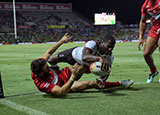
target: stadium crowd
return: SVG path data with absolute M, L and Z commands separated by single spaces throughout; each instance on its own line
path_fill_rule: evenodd
M 104 35 L 106 31 L 113 31 L 116 38 L 116 40 L 129 41 L 134 40 L 138 40 L 138 22 L 134 25 L 125 25 L 121 24 L 118 20 L 115 25 L 103 26 L 95 26 L 89 21 L 85 18 L 77 13 L 73 11 L 71 12 L 61 12 L 41 11 L 18 11 L 16 12 L 17 32 L 17 42 L 23 42 L 21 43 L 30 42 L 41 43 L 48 42 L 52 42 L 57 41 L 61 38 L 64 33 L 68 32 L 74 36 L 74 40 L 77 41 L 87 41 L 93 39 L 100 39 L 103 37 L 99 37 Z M 1 10 L 0 11 L 0 43 L 15 43 L 14 28 L 13 11 Z M 147 32 L 146 35 L 147 37 Z

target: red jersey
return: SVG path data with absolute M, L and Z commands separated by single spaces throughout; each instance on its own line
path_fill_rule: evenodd
M 142 6 L 141 12 L 142 16 L 145 16 L 149 15 L 153 18 L 152 19 L 153 22 L 160 19 L 160 0 L 156 0 L 155 4 L 153 6 L 150 0 L 146 0 Z
M 42 77 L 38 77 L 35 75 L 33 74 L 35 73 L 31 73 L 32 79 L 33 79 L 35 84 L 40 91 L 48 93 L 51 93 L 54 87 L 57 85 L 61 87 L 62 86 L 67 82 L 71 75 L 71 71 L 70 71 L 69 67 L 67 67 L 61 70 L 57 70 L 55 71 L 50 68 L 49 71 L 49 72 L 46 76 Z

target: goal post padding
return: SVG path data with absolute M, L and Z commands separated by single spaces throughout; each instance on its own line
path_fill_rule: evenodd
M 0 98 L 4 98 L 3 88 L 2 84 L 1 73 L 0 71 Z

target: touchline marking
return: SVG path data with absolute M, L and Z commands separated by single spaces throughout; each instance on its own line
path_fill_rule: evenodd
M 19 104 L 6 99 L 0 99 L 0 104 L 2 104 L 16 110 L 26 113 L 30 115 L 47 115 L 49 114 L 33 109 Z
M 21 97 L 33 95 L 40 95 L 45 94 L 47 93 L 39 92 L 34 92 L 32 93 L 21 94 L 17 95 L 5 96 L 5 98 L 8 98 Z

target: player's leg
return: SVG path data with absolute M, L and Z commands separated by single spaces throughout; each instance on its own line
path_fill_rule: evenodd
M 104 82 L 103 85 L 104 88 L 109 88 L 121 86 L 125 88 L 127 88 L 131 86 L 131 84 L 132 86 L 134 82 L 132 82 L 134 81 L 129 79 L 127 80 L 123 80 L 115 82 Z M 99 84 L 98 83 L 98 85 L 99 85 Z
M 158 40 L 154 38 L 150 37 L 148 37 L 145 44 L 144 49 L 144 53 L 143 54 L 144 58 L 150 69 L 151 75 L 150 73 L 148 80 L 147 78 L 147 83 L 151 83 L 153 80 L 153 79 L 158 73 L 157 69 L 154 63 L 154 61 L 152 55 L 156 48 L 157 48 L 157 44 Z
M 75 81 L 71 88 L 72 93 L 73 92 L 77 92 L 82 91 L 87 89 L 96 88 L 97 89 L 101 89 L 105 88 L 105 86 L 108 88 L 112 85 L 110 84 L 99 85 L 96 81 L 91 81 L 87 80 L 85 81 Z M 119 86 L 120 83 L 118 82 L 119 84 L 118 85 L 116 84 L 114 85 Z
M 88 89 L 94 88 L 99 89 L 109 88 L 122 86 L 125 87 L 129 87 L 133 84 L 133 80 L 123 80 L 115 82 L 105 82 L 101 85 L 99 84 L 95 81 L 91 81 L 87 80 L 89 81 L 75 81 L 71 88 L 71 91 L 74 92 L 82 91 Z
M 97 87 L 98 89 L 96 82 L 94 81 L 75 81 L 72 86 L 71 88 L 72 92 L 76 92 L 81 91 L 88 89 Z
M 58 59 L 58 54 L 56 54 L 52 56 L 48 59 L 48 62 L 52 65 L 56 65 L 59 61 L 60 63 L 59 57 Z
M 158 42 L 159 54 L 160 57 L 160 38 L 159 36 Z M 160 74 L 159 76 L 159 83 L 160 81 Z M 159 59 L 160 59 L 160 58 L 159 57 Z
M 51 65 L 54 65 L 60 62 L 65 62 L 71 65 L 73 65 L 77 62 L 73 59 L 72 55 L 72 51 L 76 48 L 74 47 L 75 48 L 71 48 L 58 53 L 58 54 L 51 56 L 48 61 Z

